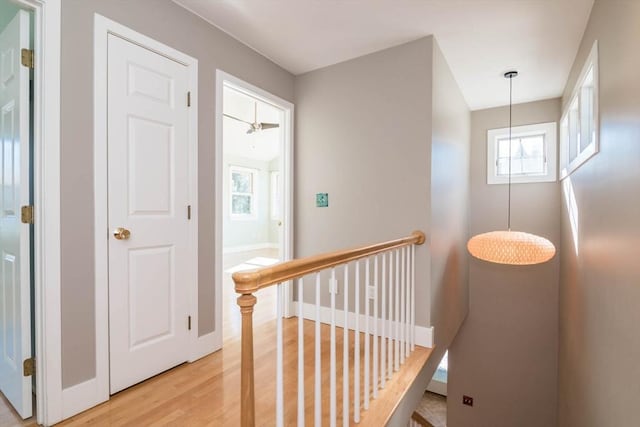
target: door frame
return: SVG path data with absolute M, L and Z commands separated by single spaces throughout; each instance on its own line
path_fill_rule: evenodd
M 110 396 L 108 274 L 108 232 L 107 129 L 107 54 L 108 36 L 112 34 L 184 65 L 188 68 L 191 103 L 188 120 L 189 146 L 188 151 L 189 183 L 188 196 L 192 209 L 189 224 L 189 277 L 185 279 L 189 285 L 189 309 L 194 327 L 190 332 L 189 346 L 187 360 L 192 361 L 211 351 L 201 339 L 198 334 L 198 170 L 198 60 L 96 13 L 94 19 L 94 157 L 95 291 L 96 377 L 64 390 L 62 402 L 64 419 L 107 400 Z
M 227 85 L 269 104 L 276 106 L 284 111 L 283 135 L 284 141 L 281 154 L 282 166 L 282 171 L 285 207 L 283 214 L 283 243 L 285 243 L 282 254 L 284 260 L 289 260 L 293 258 L 294 251 L 293 242 L 293 184 L 294 134 L 293 128 L 294 118 L 294 104 L 243 80 L 221 70 L 217 68 L 216 75 L 215 142 L 215 229 L 215 323 L 216 327 L 214 333 L 216 350 L 222 348 L 223 338 L 223 311 L 222 296 L 223 270 L 222 266 L 223 252 L 223 184 L 224 179 L 223 150 L 223 87 Z M 284 288 L 284 296 L 285 300 L 284 317 L 292 317 L 292 287 L 288 281 Z
M 61 324 L 60 285 L 61 280 L 60 231 L 60 49 L 61 0 L 12 0 L 20 7 L 34 13 L 33 128 L 33 166 L 34 242 L 33 275 L 34 285 L 35 348 L 33 352 L 36 362 L 35 388 L 36 394 L 36 419 L 39 424 L 50 425 L 61 420 L 62 373 L 61 368 Z

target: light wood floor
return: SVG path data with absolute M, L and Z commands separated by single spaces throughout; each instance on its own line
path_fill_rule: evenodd
M 229 340 L 222 350 L 195 363 L 178 367 L 113 396 L 110 401 L 64 422 L 59 426 L 70 427 L 89 425 L 106 426 L 239 426 L 240 349 L 238 340 Z M 275 413 L 275 328 L 272 322 L 257 327 L 255 336 L 256 382 L 256 418 L 260 426 L 274 425 Z M 372 413 L 364 415 L 361 425 L 372 426 L 383 425 L 395 404 L 428 356 L 429 349 L 418 348 L 406 362 L 402 373 L 397 373 L 397 382 L 390 383 L 376 402 L 372 404 Z M 285 364 L 285 425 L 296 425 L 297 395 L 296 365 L 297 361 L 297 318 L 284 320 Z M 308 425 L 313 425 L 313 386 L 314 382 L 313 363 L 313 322 L 305 321 L 305 364 L 306 416 Z M 325 423 L 329 416 L 328 392 L 329 382 L 329 326 L 322 325 L 323 343 L 322 347 L 323 365 L 322 376 L 323 390 L 323 418 Z M 338 414 L 342 413 L 341 378 L 338 374 Z M 338 331 L 337 352 L 341 356 L 342 346 L 342 332 Z M 340 356 L 337 361 L 338 373 L 342 372 L 342 361 Z
M 64 427 L 89 426 L 239 426 L 240 347 L 237 338 L 226 341 L 223 350 L 191 364 L 184 364 L 115 395 L 107 402 L 59 424 Z M 256 417 L 260 426 L 274 425 L 275 409 L 274 401 L 275 391 L 275 327 L 272 321 L 257 327 L 255 336 L 256 380 Z M 383 425 L 398 401 L 428 357 L 430 350 L 418 347 L 394 378 L 381 393 L 378 399 L 372 402 L 371 410 L 364 414 L 360 425 L 371 426 Z M 297 318 L 284 320 L 286 425 L 296 425 L 297 397 L 296 369 L 297 359 Z M 313 385 L 315 380 L 313 370 L 313 322 L 305 321 L 305 368 L 306 412 L 308 425 L 313 425 Z M 322 348 L 323 418 L 325 423 L 329 416 L 328 394 L 329 380 L 329 327 L 323 324 L 322 331 L 323 340 Z M 342 331 L 337 329 L 337 357 L 338 414 L 342 414 L 341 379 L 342 366 Z M 353 347 L 353 334 L 351 334 L 350 346 Z M 31 424 L 0 424 L 4 425 L 35 425 Z
M 60 427 L 91 426 L 239 426 L 240 347 L 239 336 L 233 329 L 239 327 L 239 320 L 227 304 L 232 301 L 235 308 L 235 294 L 225 293 L 225 340 L 223 349 L 192 364 L 184 364 L 115 395 L 107 402 L 61 423 Z M 275 425 L 275 345 L 276 335 L 273 304 L 275 293 L 272 289 L 258 292 L 258 302 L 256 320 L 254 344 L 256 365 L 256 418 L 259 426 Z M 383 426 L 397 403 L 428 358 L 431 350 L 417 347 L 400 371 L 381 393 L 368 412 L 364 413 L 360 426 Z M 285 406 L 285 425 L 296 426 L 297 400 L 297 318 L 284 319 Z M 313 425 L 314 345 L 314 322 L 305 321 L 305 408 L 307 425 Z M 322 325 L 322 344 L 323 424 L 329 418 L 329 326 Z M 337 328 L 337 406 L 339 417 L 342 413 L 342 330 Z M 0 402 L 0 427 L 33 426 L 33 421 L 22 422 L 11 416 L 5 416 Z M 350 333 L 350 344 L 351 366 L 353 366 L 353 333 Z M 353 383 L 353 369 L 351 369 L 351 383 Z M 364 339 L 360 337 L 362 350 Z M 354 399 L 350 396 L 351 406 Z
M 225 271 L 255 257 L 261 257 L 278 258 L 278 249 L 262 249 L 238 253 L 225 254 L 223 258 L 223 341 L 239 339 L 241 328 L 241 320 L 236 301 L 237 295 L 234 290 L 234 285 L 230 274 Z M 258 294 L 259 302 L 256 306 L 254 316 L 254 324 L 260 325 L 276 319 L 276 295 L 275 288 L 269 288 Z M 0 427 L 24 427 L 37 425 L 34 418 L 23 421 L 0 392 Z

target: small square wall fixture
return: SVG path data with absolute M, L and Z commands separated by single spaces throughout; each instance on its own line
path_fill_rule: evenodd
M 328 207 L 328 193 L 317 193 L 316 196 L 316 207 Z

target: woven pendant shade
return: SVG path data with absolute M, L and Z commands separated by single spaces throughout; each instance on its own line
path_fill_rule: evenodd
M 545 238 L 525 232 L 511 231 L 511 170 L 512 122 L 512 80 L 518 75 L 518 71 L 511 71 L 504 74 L 505 78 L 509 80 L 510 91 L 509 108 L 509 159 L 507 219 L 508 230 L 494 231 L 476 235 L 469 240 L 467 246 L 468 251 L 475 257 L 485 261 L 502 264 L 517 265 L 528 265 L 544 263 L 555 256 L 555 246 Z
M 482 260 L 500 264 L 521 265 L 529 265 L 543 263 L 551 259 L 555 254 L 555 247 L 550 241 L 542 237 L 528 233 L 515 231 L 493 231 L 474 236 L 468 242 L 467 247 L 471 255 Z

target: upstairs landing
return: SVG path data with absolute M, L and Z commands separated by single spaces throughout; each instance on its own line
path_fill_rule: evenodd
M 83 426 L 89 424 L 93 426 L 239 426 L 240 343 L 238 338 L 227 340 L 222 350 L 191 364 L 184 364 L 112 396 L 111 400 L 61 423 L 61 427 Z M 254 343 L 256 366 L 256 418 L 259 426 L 275 425 L 275 350 L 276 330 L 274 321 L 256 326 Z M 385 425 L 397 404 L 427 360 L 431 349 L 417 347 L 380 394 L 377 400 L 372 400 L 370 410 L 362 412 L 362 420 L 359 425 L 372 427 Z M 297 412 L 297 318 L 284 319 L 285 365 L 284 387 L 285 397 L 285 426 L 296 426 Z M 305 320 L 305 402 L 306 424 L 313 426 L 314 342 L 314 322 Z M 329 325 L 322 325 L 322 344 L 323 424 L 328 423 L 329 411 Z M 342 329 L 337 328 L 337 412 L 341 426 L 342 406 Z M 353 396 L 350 396 L 350 406 L 353 411 Z M 353 347 L 349 363 L 353 364 Z M 361 337 L 361 350 L 364 346 L 364 337 Z

